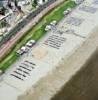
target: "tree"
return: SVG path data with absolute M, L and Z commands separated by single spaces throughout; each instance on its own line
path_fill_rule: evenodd
M 37 0 L 33 0 L 32 2 L 32 6 L 35 7 L 38 5 L 38 1 Z
M 37 5 L 38 5 L 38 1 L 36 0 L 34 0 L 34 4 Z
M 45 2 L 45 0 L 42 1 Z
M 5 15 L 6 8 L 3 6 L 0 10 L 0 14 L 3 15 Z

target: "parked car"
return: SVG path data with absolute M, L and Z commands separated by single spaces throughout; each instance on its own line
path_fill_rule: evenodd
M 22 47 L 16 52 L 20 55 L 22 55 L 28 51 L 29 50 L 25 47 L 27 46 L 24 46 Z
M 54 20 L 49 24 L 54 26 L 58 23 L 56 22 L 58 21 Z
M 71 8 L 69 8 L 64 11 L 64 15 L 67 15 L 71 12 Z
M 27 42 L 26 45 L 28 47 L 33 47 L 31 46 L 35 45 L 36 41 L 35 40 L 31 40 Z
M 45 29 L 45 31 L 47 31 L 51 30 L 51 25 L 47 25 Z

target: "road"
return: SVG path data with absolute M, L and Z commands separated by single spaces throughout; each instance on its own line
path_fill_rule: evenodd
M 46 8 L 34 18 L 29 22 L 31 23 L 29 23 L 16 34 L 12 39 L 2 46 L 2 48 L 0 48 L 0 58 L 1 58 L 9 51 L 11 47 L 13 47 L 14 44 L 25 34 L 26 34 L 27 31 L 37 23 L 39 22 L 39 21 L 45 14 L 58 5 L 65 0 L 60 0 L 59 2 L 59 0 L 55 2 Z

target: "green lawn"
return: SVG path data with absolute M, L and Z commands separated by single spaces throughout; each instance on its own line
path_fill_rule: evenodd
M 73 1 L 69 0 L 70 1 L 65 1 L 65 3 L 61 4 L 61 5 L 50 12 L 45 16 L 44 16 L 38 24 L 34 27 L 28 31 L 26 35 L 21 38 L 23 39 L 20 39 L 20 40 L 14 47 L 8 56 L 0 62 L 0 69 L 4 71 L 11 66 L 14 62 L 18 60 L 20 56 L 17 54 L 16 53 L 17 50 L 28 41 L 28 40 L 33 39 L 37 41 L 46 34 L 46 31 L 44 30 L 46 25 L 50 23 L 52 20 L 56 20 L 58 22 L 62 19 L 64 18 L 63 11 L 68 8 L 70 7 L 72 8 L 76 6 L 76 5 Z

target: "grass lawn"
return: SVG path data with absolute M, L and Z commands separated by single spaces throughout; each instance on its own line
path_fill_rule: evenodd
M 27 34 L 23 37 L 21 38 L 23 39 L 19 39 L 21 40 L 17 43 L 9 54 L 10 55 L 6 56 L 6 58 L 1 61 L 0 64 L 0 68 L 3 72 L 4 71 L 11 66 L 14 62 L 18 60 L 20 56 L 17 54 L 16 53 L 17 50 L 28 41 L 28 40 L 33 39 L 37 41 L 47 33 L 44 29 L 46 28 L 44 27 L 52 21 L 52 20 L 56 20 L 58 23 L 61 19 L 65 18 L 64 17 L 63 13 L 65 9 L 70 8 L 68 7 L 74 8 L 76 5 L 73 1 L 69 0 L 70 1 L 65 1 L 64 3 L 57 7 L 46 15 L 47 16 L 44 16 L 41 20 L 36 26 L 29 30 L 29 32 L 27 32 Z

